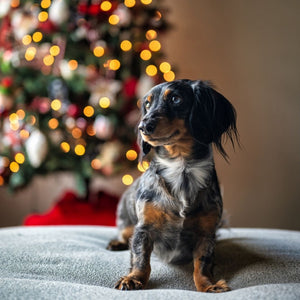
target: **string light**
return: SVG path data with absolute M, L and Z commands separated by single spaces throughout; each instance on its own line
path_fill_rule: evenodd
M 114 14 L 112 14 L 109 18 L 108 20 L 111 25 L 117 25 L 119 22 L 119 16 Z
M 41 41 L 43 37 L 43 34 L 40 32 L 35 32 L 32 37 L 33 41 L 36 42 L 36 43 Z
M 25 35 L 22 39 L 22 43 L 25 45 L 29 45 L 32 41 L 32 37 L 29 35 Z
M 110 61 L 109 64 L 109 68 L 114 71 L 118 70 L 120 68 L 121 64 L 119 60 L 115 59 L 114 59 Z
M 122 179 L 123 184 L 129 186 L 127 185 L 131 185 L 133 182 L 133 177 L 131 175 L 127 174 L 123 176 Z
M 147 40 L 152 40 L 156 38 L 157 38 L 157 32 L 155 30 L 151 29 L 146 32 L 146 36 Z
M 152 40 L 149 44 L 149 46 L 150 50 L 156 52 L 160 50 L 161 49 L 161 45 L 159 41 L 157 40 Z
M 134 150 L 128 150 L 126 153 L 126 158 L 131 161 L 134 161 L 137 157 L 138 155 L 136 151 Z
M 175 73 L 172 71 L 170 71 L 166 73 L 165 72 L 163 76 L 165 80 L 169 82 L 169 81 L 173 81 L 175 78 Z
M 73 71 L 74 70 L 76 70 L 78 66 L 78 62 L 75 60 L 70 60 L 68 63 L 69 69 Z
M 48 13 L 44 11 L 40 12 L 38 16 L 38 20 L 41 22 L 43 22 L 47 21 L 48 17 Z
M 96 57 L 100 57 L 104 55 L 105 51 L 105 49 L 101 46 L 96 46 L 93 51 L 93 52 Z
M 135 7 L 136 1 L 134 0 L 125 0 L 124 3 L 124 5 L 128 7 L 129 8 L 133 7 L 134 5 Z
M 52 56 L 57 56 L 58 54 L 59 56 L 60 50 L 59 46 L 55 45 L 53 45 L 50 49 L 49 51 Z
M 9 167 L 11 171 L 11 172 L 16 173 L 19 171 L 19 164 L 16 162 L 11 162 L 9 166 Z
M 91 106 L 86 106 L 83 111 L 83 112 L 86 117 L 92 117 L 94 114 L 94 108 Z
M 91 162 L 91 166 L 92 168 L 97 170 L 101 169 L 102 165 L 100 160 L 96 158 L 97 159 L 93 159 Z
M 61 148 L 63 152 L 68 153 L 70 150 L 70 145 L 66 142 L 62 142 L 60 145 Z
M 140 172 L 145 172 L 149 167 L 149 163 L 146 161 L 141 162 L 143 163 L 139 162 L 137 167 Z
M 132 46 L 132 43 L 128 40 L 123 40 L 120 45 L 120 47 L 123 51 L 127 51 L 131 50 Z
M 110 105 L 110 99 L 107 97 L 102 97 L 101 99 L 100 97 L 99 104 L 100 107 L 105 109 L 109 107 Z
M 85 154 L 85 147 L 83 145 L 79 144 L 77 145 L 76 145 L 74 150 L 76 155 L 81 156 Z
M 20 109 L 16 112 L 16 113 L 18 117 L 19 120 L 23 120 L 25 118 L 25 114 L 26 115 L 24 110 Z
M 43 63 L 47 66 L 51 66 L 54 62 L 54 57 L 50 54 L 48 55 L 46 55 L 43 59 Z
M 77 127 L 75 127 L 72 131 L 72 135 L 75 139 L 79 139 L 82 135 L 82 131 Z
M 31 115 L 27 117 L 27 121 L 30 125 L 34 125 L 36 122 L 36 117 L 32 115 Z
M 148 5 L 152 3 L 152 0 L 141 0 L 141 3 L 145 5 Z
M 86 131 L 89 136 L 93 136 L 97 133 L 96 132 L 93 125 L 89 125 L 86 130 Z
M 110 1 L 103 1 L 100 6 L 101 10 L 104 11 L 109 11 L 112 7 L 112 5 Z
M 34 58 L 36 54 L 36 48 L 34 47 L 28 47 L 26 50 L 25 55 L 25 59 L 28 61 L 32 61 Z
M 155 76 L 157 73 L 157 67 L 154 65 L 148 65 L 146 69 L 146 74 L 150 76 Z
M 12 8 L 16 8 L 20 5 L 20 1 L 18 0 L 11 0 L 11 6 Z
M 12 113 L 11 115 L 10 113 L 9 119 L 10 123 L 13 123 L 11 124 L 16 123 L 19 121 L 19 118 L 17 114 L 16 113 Z
M 23 164 L 25 162 L 25 158 L 24 154 L 23 154 L 19 152 L 19 154 L 18 152 L 15 156 L 15 161 L 19 164 Z
M 62 104 L 60 100 L 58 99 L 54 99 L 51 103 L 51 108 L 56 111 L 59 111 L 61 108 Z
M 150 51 L 148 50 L 142 50 L 140 54 L 141 59 L 145 60 L 146 61 L 151 59 L 152 55 Z
M 3 186 L 4 184 L 4 180 L 3 176 L 0 175 L 0 186 Z
M 159 67 L 160 71 L 164 73 L 166 73 L 170 71 L 171 69 L 171 65 L 167 62 L 162 62 Z
M 57 128 L 59 124 L 58 120 L 55 118 L 51 118 L 48 122 L 48 124 L 49 128 L 53 130 Z
M 45 9 L 49 8 L 51 4 L 51 0 L 42 0 L 41 2 L 41 6 L 44 10 Z
M 29 136 L 29 132 L 27 130 L 23 129 L 20 131 L 20 135 L 21 139 L 26 140 Z

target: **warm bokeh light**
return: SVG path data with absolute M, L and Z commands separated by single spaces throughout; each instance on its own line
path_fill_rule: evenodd
M 105 11 L 109 11 L 112 7 L 112 5 L 110 1 L 103 1 L 100 5 L 101 10 Z
M 8 167 L 10 163 L 9 159 L 6 157 L 2 157 L 2 164 L 4 167 Z
M 35 32 L 32 36 L 33 41 L 37 43 L 41 41 L 43 37 L 43 34 L 40 32 Z
M 140 172 L 145 172 L 149 167 L 149 162 L 145 161 L 141 162 L 143 163 L 139 162 L 137 167 Z
M 76 139 L 77 139 L 81 138 L 82 134 L 81 128 L 80 130 L 78 127 L 75 127 L 72 131 L 72 136 Z
M 135 0 L 124 0 L 125 7 L 126 6 L 130 8 L 134 6 L 135 6 L 136 2 Z
M 89 136 L 95 136 L 96 132 L 93 125 L 89 125 L 88 127 L 87 125 L 86 131 Z
M 120 47 L 123 51 L 127 51 L 131 50 L 132 46 L 132 43 L 128 40 L 123 40 L 120 45 Z
M 30 135 L 28 131 L 24 129 L 22 129 L 19 134 L 20 134 L 21 139 L 26 140 L 29 136 Z
M 70 60 L 68 63 L 69 69 L 73 71 L 74 70 L 76 70 L 78 66 L 78 62 L 75 60 Z
M 9 166 L 9 167 L 11 171 L 11 172 L 15 173 L 19 171 L 19 164 L 16 162 L 11 162 Z
M 76 145 L 74 150 L 76 155 L 81 156 L 85 154 L 85 147 L 83 145 L 79 144 L 77 145 Z
M 45 9 L 49 8 L 51 4 L 51 0 L 42 0 L 41 2 L 41 6 L 44 10 Z
M 105 109 L 109 107 L 110 105 L 110 99 L 107 97 L 102 97 L 101 99 L 100 97 L 99 104 L 100 107 Z
M 28 61 L 32 61 L 34 58 L 36 54 L 36 48 L 34 47 L 28 47 L 25 53 L 25 59 Z
M 15 156 L 15 161 L 19 164 L 23 164 L 25 162 L 25 158 L 24 154 L 23 154 L 19 152 L 19 154 L 18 152 Z
M 157 73 L 157 67 L 154 65 L 148 65 L 146 69 L 146 74 L 149 76 L 155 76 Z
M 60 145 L 61 148 L 63 152 L 68 153 L 70 150 L 70 145 L 66 142 L 62 142 Z
M 19 120 L 23 120 L 25 118 L 25 114 L 26 115 L 24 110 L 20 109 L 16 112 L 16 113 L 18 117 Z
M 27 122 L 31 125 L 34 125 L 36 122 L 36 117 L 32 115 L 31 115 L 26 118 Z
M 119 16 L 114 14 L 110 16 L 108 20 L 111 25 L 117 25 L 119 22 Z
M 20 4 L 20 0 L 11 0 L 11 7 L 13 8 L 17 8 Z
M 0 175 L 0 186 L 3 186 L 4 184 L 4 180 L 3 176 Z
M 52 56 L 57 56 L 58 54 L 59 56 L 60 50 L 59 46 L 55 45 L 53 45 L 50 49 L 49 51 Z
M 166 73 L 170 71 L 171 69 L 171 65 L 167 62 L 162 62 L 159 67 L 160 71 L 164 73 Z
M 146 32 L 146 36 L 147 40 L 152 40 L 156 38 L 157 38 L 157 32 L 155 30 L 151 29 Z
M 126 158 L 131 161 L 135 161 L 133 160 L 137 159 L 138 154 L 137 153 L 135 150 L 128 150 L 126 153 Z
M 44 11 L 40 12 L 38 16 L 38 20 L 41 22 L 43 22 L 47 21 L 48 17 L 48 13 Z
M 11 115 L 10 113 L 9 119 L 10 123 L 17 123 L 19 119 L 18 115 L 16 113 L 12 113 Z
M 46 66 L 51 66 L 54 62 L 54 57 L 50 54 L 48 55 L 46 55 L 43 59 L 43 61 Z
M 83 111 L 83 112 L 86 117 L 92 117 L 94 114 L 94 108 L 91 106 L 86 106 Z
M 165 72 L 163 76 L 165 80 L 169 82 L 169 81 L 173 81 L 175 78 L 175 73 L 172 71 L 170 71 L 166 73 Z
M 143 5 L 148 5 L 152 3 L 152 0 L 141 0 L 141 3 L 145 4 Z
M 124 185 L 131 185 L 133 182 L 133 177 L 131 175 L 127 174 L 122 177 L 122 181 Z
M 116 59 L 112 59 L 109 63 L 109 68 L 114 71 L 118 70 L 119 69 L 121 65 L 120 61 Z
M 59 111 L 61 108 L 62 104 L 60 100 L 58 99 L 54 99 L 51 103 L 51 108 L 56 111 Z
M 59 124 L 58 120 L 55 118 L 51 118 L 48 122 L 48 124 L 49 128 L 53 130 L 57 128 Z
M 97 170 L 101 169 L 102 165 L 100 160 L 96 158 L 91 161 L 91 166 L 93 169 Z
M 150 50 L 156 52 L 160 50 L 161 49 L 161 45 L 159 41 L 157 40 L 152 40 L 149 44 L 149 46 Z
M 96 57 L 100 57 L 104 55 L 105 51 L 105 49 L 101 46 L 96 46 L 93 51 L 93 52 Z
M 150 51 L 148 50 L 142 50 L 140 54 L 141 59 L 145 60 L 146 61 L 151 59 L 152 55 Z
M 29 35 L 25 35 L 22 39 L 22 43 L 25 45 L 29 45 L 32 41 L 32 37 Z

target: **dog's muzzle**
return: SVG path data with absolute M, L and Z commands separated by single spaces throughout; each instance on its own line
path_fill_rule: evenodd
M 140 123 L 138 127 L 139 130 L 145 135 L 149 135 L 153 134 L 155 130 L 157 125 L 157 121 L 154 119 L 143 119 Z

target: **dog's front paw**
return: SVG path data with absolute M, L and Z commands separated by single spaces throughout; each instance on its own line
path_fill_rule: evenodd
M 143 288 L 143 284 L 138 280 L 130 276 L 124 276 L 116 283 L 115 288 L 121 290 L 138 290 Z
M 232 289 L 230 289 L 225 281 L 226 280 L 219 280 L 217 283 L 210 285 L 206 288 L 205 292 L 212 293 L 220 293 L 229 291 Z
M 118 240 L 114 240 L 110 241 L 110 242 L 106 248 L 107 250 L 114 251 L 119 251 L 128 250 L 129 248 L 128 244 L 120 241 Z

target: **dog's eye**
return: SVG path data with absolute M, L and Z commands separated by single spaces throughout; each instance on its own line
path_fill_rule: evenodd
M 182 100 L 182 98 L 178 96 L 172 96 L 171 99 L 172 103 L 176 105 L 177 105 L 181 104 Z
M 151 102 L 147 101 L 145 101 L 145 107 L 147 111 L 150 107 L 151 105 Z

